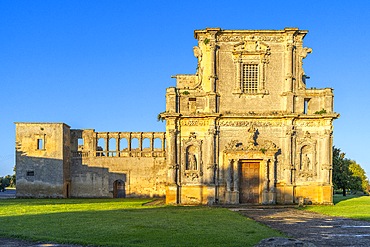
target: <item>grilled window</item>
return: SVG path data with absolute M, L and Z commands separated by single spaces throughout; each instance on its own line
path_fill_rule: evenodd
M 258 65 L 256 64 L 243 64 L 242 67 L 241 86 L 242 92 L 245 93 L 250 94 L 254 94 L 258 92 Z

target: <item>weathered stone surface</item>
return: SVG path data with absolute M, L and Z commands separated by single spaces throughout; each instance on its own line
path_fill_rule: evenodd
M 306 89 L 306 77 L 303 68 L 303 59 L 313 50 L 303 46 L 303 39 L 307 31 L 296 28 L 286 28 L 282 30 L 222 30 L 217 27 L 193 32 L 199 44 L 192 49 L 198 62 L 196 73 L 192 75 L 176 75 L 177 86 L 166 89 L 166 110 L 159 116 L 166 121 L 166 132 L 96 132 L 92 130 L 71 130 L 64 124 L 32 123 L 17 123 L 17 182 L 21 181 L 18 196 L 56 197 L 165 196 L 168 204 L 235 204 L 244 203 L 267 204 L 290 204 L 302 201 L 309 204 L 332 204 L 331 158 L 333 120 L 340 116 L 333 109 L 333 92 L 332 88 L 318 89 Z M 38 140 L 44 140 L 45 149 L 37 148 Z M 153 144 L 156 139 L 161 140 L 159 146 Z

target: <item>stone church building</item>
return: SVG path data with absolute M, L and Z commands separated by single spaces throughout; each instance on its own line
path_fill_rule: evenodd
M 223 30 L 217 27 L 194 31 L 198 44 L 193 49 L 198 61 L 196 73 L 192 75 L 176 75 L 176 87 L 166 88 L 166 110 L 158 116 L 166 122 L 166 132 L 96 132 L 92 129 L 72 129 L 64 123 L 16 123 L 16 159 L 17 197 L 54 197 L 58 198 L 81 197 L 104 197 L 108 198 L 125 197 L 165 197 L 168 204 L 238 204 L 242 203 L 265 204 L 291 204 L 303 199 L 306 203 L 323 204 L 332 204 L 332 146 L 333 120 L 340 116 L 333 111 L 333 92 L 331 88 L 319 89 L 306 87 L 306 76 L 302 67 L 304 59 L 312 50 L 303 46 L 303 40 L 308 31 L 291 28 L 280 30 Z

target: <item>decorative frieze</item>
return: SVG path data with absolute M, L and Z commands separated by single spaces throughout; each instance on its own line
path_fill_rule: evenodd
M 207 126 L 208 124 L 208 120 L 204 120 L 190 119 L 191 120 L 186 119 L 182 119 L 180 122 L 181 126 Z
M 280 43 L 285 41 L 285 40 L 283 36 L 257 36 L 233 35 L 220 35 L 218 36 L 217 37 L 217 41 L 220 42 L 231 42 L 250 41 L 263 41 Z
M 278 121 L 271 121 L 267 122 L 261 121 L 257 121 L 239 120 L 220 120 L 218 124 L 220 126 L 240 127 L 248 127 L 252 126 L 259 127 L 268 127 L 273 126 L 277 127 L 284 126 L 284 125 L 282 122 Z

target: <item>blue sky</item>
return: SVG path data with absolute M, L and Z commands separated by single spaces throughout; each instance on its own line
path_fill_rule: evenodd
M 65 122 L 73 128 L 93 128 L 97 131 L 165 131 L 165 124 L 157 121 L 157 114 L 165 110 L 165 89 L 176 84 L 170 75 L 195 73 L 196 61 L 191 48 L 197 43 L 193 36 L 193 30 L 219 26 L 223 29 L 283 29 L 287 27 L 296 27 L 309 31 L 303 44 L 314 50 L 304 61 L 305 73 L 310 76 L 307 87 L 333 87 L 335 95 L 335 111 L 342 115 L 334 124 L 334 143 L 346 153 L 347 157 L 355 160 L 370 174 L 370 157 L 367 153 L 370 136 L 368 129 L 370 80 L 368 75 L 370 51 L 368 45 L 370 38 L 370 1 L 213 1 L 82 1 L 74 0 L 34 1 L 0 0 L 0 176 L 12 173 L 14 164 L 15 122 Z

